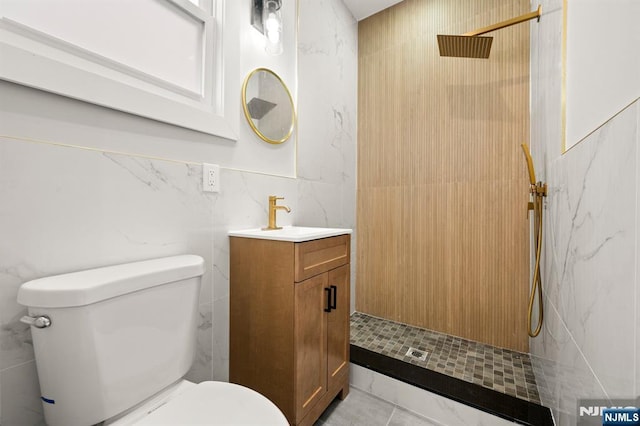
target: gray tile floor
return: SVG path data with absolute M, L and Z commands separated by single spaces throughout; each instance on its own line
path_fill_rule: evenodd
M 540 399 L 530 358 L 528 354 L 495 347 L 477 342 L 433 331 L 374 317 L 356 312 L 351 317 L 351 343 L 364 348 L 425 368 L 445 374 L 535 403 L 540 404 Z M 410 347 L 427 356 L 425 361 L 407 354 Z
M 378 398 L 372 395 L 352 387 L 351 386 L 349 394 L 344 401 L 337 399 L 333 401 L 314 426 L 379 426 L 437 426 L 437 423 L 433 423 L 422 417 L 393 404 Z

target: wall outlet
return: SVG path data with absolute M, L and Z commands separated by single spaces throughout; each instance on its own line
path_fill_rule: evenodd
M 217 193 L 220 192 L 220 169 L 219 165 L 215 164 L 211 164 L 203 163 L 203 192 L 213 192 Z

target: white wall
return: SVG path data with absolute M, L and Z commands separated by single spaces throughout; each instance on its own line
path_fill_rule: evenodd
M 637 20 L 640 15 L 640 2 L 633 0 L 565 0 L 567 5 L 566 22 L 566 84 L 565 88 L 566 122 L 565 148 L 569 149 L 607 121 L 615 114 L 640 98 L 640 57 L 637 53 L 637 47 L 640 43 L 640 28 L 637 24 Z
M 36 100 L 31 96 L 2 100 L 13 103 L 7 113 L 12 114 L 2 124 L 3 135 L 15 136 L 52 142 L 182 161 L 216 163 L 224 167 L 295 177 L 296 135 L 281 145 L 266 144 L 252 132 L 244 118 L 240 101 L 241 85 L 245 76 L 252 70 L 259 66 L 270 68 L 280 75 L 290 89 L 295 101 L 297 94 L 296 2 L 285 2 L 282 8 L 284 54 L 277 56 L 268 56 L 264 50 L 264 37 L 249 24 L 251 1 L 225 1 L 225 31 L 224 37 L 225 61 L 233 63 L 225 76 L 224 96 L 232 100 L 237 113 L 229 118 L 234 129 L 238 128 L 239 140 L 232 141 L 112 110 L 94 107 L 68 99 L 58 100 L 50 97 Z M 50 121 L 51 125 L 43 126 L 30 126 L 33 115 Z M 113 131 L 122 132 L 119 136 L 114 136 Z M 131 132 L 138 137 L 127 137 Z M 62 102 L 62 107 L 53 106 Z
M 608 119 L 607 123 L 563 155 L 561 151 L 561 80 L 562 0 L 547 0 L 542 2 L 543 12 L 540 22 L 532 24 L 531 77 L 531 136 L 532 150 L 539 177 L 549 183 L 549 194 L 545 202 L 545 229 L 543 252 L 543 285 L 545 292 L 545 314 L 543 332 L 530 343 L 537 380 L 547 382 L 550 392 L 541 395 L 544 404 L 552 408 L 559 425 L 575 424 L 577 420 L 577 401 L 583 398 L 635 398 L 640 392 L 640 293 L 638 248 L 640 223 L 640 210 L 637 204 L 640 187 L 640 104 L 636 102 L 620 113 Z
M 268 194 L 282 195 L 293 213 L 279 216 L 279 223 L 337 227 L 355 227 L 355 162 L 357 78 L 357 25 L 340 0 L 317 2 L 302 0 L 300 4 L 298 45 L 292 38 L 285 42 L 285 55 L 271 58 L 263 52 L 248 21 L 248 2 L 228 1 L 229 12 L 243 24 L 239 44 L 241 77 L 257 66 L 273 67 L 294 90 L 298 80 L 299 152 L 298 178 L 271 176 L 263 173 L 291 176 L 295 171 L 293 139 L 278 148 L 261 142 L 242 121 L 239 139 L 236 143 L 0 81 L 0 139 L 0 423 L 4 425 L 32 425 L 43 424 L 31 337 L 28 328 L 17 321 L 27 310 L 15 302 L 18 285 L 33 278 L 85 268 L 182 253 L 200 254 L 208 264 L 200 300 L 200 321 L 197 358 L 188 377 L 196 381 L 228 378 L 229 260 L 227 230 L 261 226 L 266 222 Z M 221 194 L 201 193 L 201 166 L 182 161 L 221 163 Z M 285 28 L 295 26 L 294 2 L 286 2 Z M 237 79 L 227 88 L 238 97 L 242 78 Z M 22 137 L 72 145 L 25 142 Z M 236 171 L 235 167 L 255 170 Z M 244 119 L 238 107 L 238 119 Z

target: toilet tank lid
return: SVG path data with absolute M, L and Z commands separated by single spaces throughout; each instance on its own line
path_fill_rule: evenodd
M 185 279 L 201 276 L 204 272 L 204 261 L 201 256 L 191 255 L 176 256 L 98 268 L 37 279 L 25 283 L 19 288 L 17 300 L 20 304 L 30 307 L 57 308 L 89 305 L 104 300 L 129 293 Z

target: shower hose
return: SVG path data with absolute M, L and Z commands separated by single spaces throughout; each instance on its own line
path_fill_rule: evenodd
M 528 333 L 530 337 L 534 337 L 538 336 L 541 330 L 543 321 L 543 302 L 542 281 L 540 271 L 540 262 L 543 237 L 543 195 L 547 190 L 540 182 L 536 185 L 532 185 L 534 220 L 535 248 L 535 262 L 532 282 L 529 300 L 528 311 Z M 534 301 L 536 297 L 536 292 L 538 300 L 538 321 L 535 330 L 532 329 L 532 318 Z M 540 189 L 545 192 L 539 192 Z
M 538 336 L 541 330 L 543 322 L 543 300 L 542 281 L 540 271 L 541 252 L 543 237 L 543 198 L 547 193 L 547 187 L 546 183 L 540 182 L 536 182 L 535 172 L 532 158 L 527 144 L 523 143 L 521 146 L 525 155 L 530 179 L 530 192 L 534 201 L 529 203 L 529 210 L 533 210 L 534 214 L 535 258 L 535 262 L 530 294 L 528 310 L 528 333 L 530 337 L 534 337 Z M 535 330 L 532 330 L 532 325 L 533 307 L 536 295 L 538 299 L 538 322 Z

